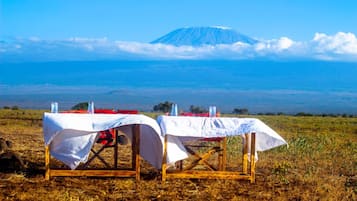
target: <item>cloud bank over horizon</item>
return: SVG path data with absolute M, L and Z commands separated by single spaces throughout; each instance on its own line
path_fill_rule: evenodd
M 339 32 L 333 35 L 329 35 L 324 33 L 316 33 L 310 41 L 297 41 L 285 36 L 275 39 L 256 39 L 259 41 L 254 44 L 249 44 L 241 42 L 230 44 L 204 45 L 196 47 L 190 46 L 178 46 L 163 44 L 142 43 L 133 41 L 126 41 L 110 40 L 107 38 L 90 38 L 76 37 L 60 40 L 44 40 L 38 37 L 24 38 L 0 39 L 0 58 L 2 62 L 41 61 L 58 61 L 81 60 L 122 59 L 253 59 L 296 60 L 352 61 L 357 62 L 357 39 L 355 33 L 345 32 Z

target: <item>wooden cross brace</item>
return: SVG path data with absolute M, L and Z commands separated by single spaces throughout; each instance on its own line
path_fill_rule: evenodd
M 197 154 L 196 152 L 192 150 L 189 146 L 185 146 L 186 150 L 193 156 L 197 158 L 190 164 L 190 165 L 183 169 L 185 170 L 189 170 L 193 168 L 199 164 L 204 165 L 208 168 L 213 171 L 215 171 L 218 169 L 216 168 L 207 162 L 207 159 L 211 157 L 215 153 L 223 151 L 224 150 L 219 147 L 213 147 L 207 151 L 207 152 L 202 155 Z

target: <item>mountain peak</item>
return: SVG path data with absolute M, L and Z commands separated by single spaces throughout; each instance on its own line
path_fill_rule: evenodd
M 253 44 L 257 42 L 256 40 L 240 33 L 229 27 L 219 26 L 209 26 L 207 27 L 186 27 L 177 29 L 151 42 L 152 43 L 159 43 L 173 45 L 178 46 L 182 46 L 186 45 L 191 46 L 213 45 L 224 44 L 232 44 L 238 42 L 246 43 L 249 44 Z

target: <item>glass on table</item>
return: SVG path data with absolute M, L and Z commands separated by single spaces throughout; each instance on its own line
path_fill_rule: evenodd
M 51 102 L 51 113 L 58 113 L 58 102 Z
M 209 117 L 216 117 L 216 106 L 209 106 Z
M 89 114 L 94 114 L 94 103 L 95 102 L 92 101 L 88 102 L 88 110 L 87 110 Z
M 170 116 L 178 116 L 178 108 L 177 104 L 172 104 L 171 109 Z

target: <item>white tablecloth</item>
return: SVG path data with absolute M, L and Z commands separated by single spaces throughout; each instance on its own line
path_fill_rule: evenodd
M 163 135 L 168 135 L 167 154 L 167 163 L 171 164 L 179 160 L 187 158 L 188 154 L 182 143 L 187 140 L 197 139 L 201 138 L 220 137 L 239 135 L 255 132 L 256 134 L 256 151 L 264 151 L 282 145 L 287 144 L 285 140 L 277 133 L 268 126 L 258 119 L 254 118 L 238 118 L 216 117 L 200 117 L 178 116 L 159 116 L 157 120 L 161 128 Z
M 50 152 L 52 156 L 61 161 L 72 169 L 74 169 L 82 162 L 87 162 L 90 150 L 95 142 L 97 136 L 97 132 L 117 127 L 127 135 L 132 140 L 131 125 L 136 124 L 140 124 L 140 155 L 151 164 L 155 167 L 159 169 L 161 166 L 163 150 L 163 139 L 161 135 L 160 128 L 156 121 L 149 117 L 143 115 L 125 114 L 84 114 L 62 113 L 44 113 L 43 122 L 43 126 L 44 140 L 46 145 L 50 145 Z

